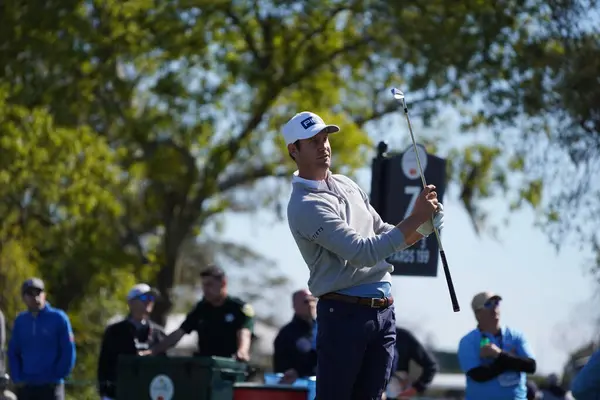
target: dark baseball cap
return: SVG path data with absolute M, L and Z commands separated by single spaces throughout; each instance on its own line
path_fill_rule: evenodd
M 22 294 L 23 294 L 29 289 L 37 289 L 43 291 L 45 290 L 45 286 L 43 281 L 41 279 L 33 277 L 34 278 L 30 278 L 23 282 L 21 289 Z
M 225 271 L 221 268 L 215 265 L 210 265 L 204 269 L 200 272 L 200 276 L 201 278 L 210 277 L 221 279 L 225 277 Z

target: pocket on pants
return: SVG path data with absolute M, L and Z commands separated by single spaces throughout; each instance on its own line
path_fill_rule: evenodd
M 361 335 L 364 330 L 363 321 L 366 315 L 360 315 L 366 311 L 354 304 L 345 303 L 336 301 L 326 300 L 328 301 L 319 301 L 317 312 L 317 351 L 322 344 L 329 346 L 338 345 L 348 340 L 352 340 Z
M 351 319 L 359 312 L 356 305 L 348 303 L 328 300 L 320 300 L 317 306 L 317 323 L 320 327 L 321 323 L 325 324 L 336 323 Z

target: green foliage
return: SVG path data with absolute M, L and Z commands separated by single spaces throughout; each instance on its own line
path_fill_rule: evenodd
M 596 177 L 599 166 L 597 161 L 600 150 L 600 97 L 600 83 L 597 78 L 600 67 L 600 32 L 597 21 L 600 4 L 594 0 L 587 1 L 553 0 L 529 14 L 514 14 L 519 24 L 519 35 L 510 35 L 502 46 L 492 46 L 482 56 L 484 63 L 465 82 L 479 101 L 465 111 L 464 130 L 485 127 L 492 130 L 495 138 L 494 145 L 500 147 L 505 155 L 493 170 L 506 172 L 507 176 L 498 175 L 508 184 L 500 186 L 492 195 L 502 194 L 510 198 L 513 209 L 527 204 L 539 211 L 540 223 L 555 245 L 570 243 L 569 238 L 590 243 L 590 231 L 596 223 L 600 203 L 589 199 L 597 199 L 600 192 Z M 487 196 L 474 192 L 472 202 L 478 203 Z
M 17 240 L 14 239 L 0 242 L 0 308 L 4 314 L 7 325 L 7 329 L 10 333 L 12 329 L 12 323 L 19 312 L 24 309 L 21 298 L 21 288 L 19 283 L 31 276 L 35 276 L 37 273 L 35 266 L 31 261 L 27 250 L 28 246 L 25 246 Z
M 114 300 L 116 292 L 124 299 L 123 291 L 133 283 L 134 268 L 129 255 L 119 249 L 118 220 L 122 214 L 122 207 L 115 195 L 120 184 L 119 171 L 115 148 L 108 145 L 105 139 L 93 133 L 89 127 L 65 128 L 57 126 L 48 111 L 40 107 L 32 109 L 8 103 L 9 91 L 0 86 L 0 181 L 0 221 L 0 280 L 2 287 L 0 305 L 5 313 L 10 327 L 17 313 L 24 309 L 21 299 L 20 283 L 30 276 L 40 276 L 46 281 L 49 301 L 55 306 L 65 309 L 70 315 L 76 337 L 78 361 L 73 378 L 93 376 L 103 324 L 118 309 L 123 307 L 123 302 Z

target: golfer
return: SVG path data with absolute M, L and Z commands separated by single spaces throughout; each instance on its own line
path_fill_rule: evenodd
M 301 112 L 290 119 L 283 128 L 283 134 L 290 156 L 295 160 L 298 169 L 293 176 L 293 188 L 287 210 L 289 227 L 310 272 L 308 284 L 310 291 L 319 299 L 317 307 L 317 379 L 316 396 L 318 400 L 361 400 L 380 399 L 390 376 L 396 335 L 396 325 L 391 288 L 391 274 L 394 267 L 384 260 L 395 253 L 408 247 L 433 232 L 433 223 L 439 230 L 443 225 L 443 209 L 432 184 L 423 190 L 415 204 L 412 214 L 396 226 L 385 223 L 371 206 L 367 195 L 354 181 L 342 175 L 333 174 L 329 171 L 332 153 L 328 135 L 340 131 L 338 126 L 325 124 L 319 116 L 310 112 Z

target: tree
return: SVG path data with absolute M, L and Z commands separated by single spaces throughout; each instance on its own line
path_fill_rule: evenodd
M 498 194 L 494 187 L 512 195 L 512 208 L 519 207 L 524 201 L 540 211 L 540 222 L 554 244 L 572 243 L 569 238 L 589 244 L 598 243 L 598 236 L 590 233 L 590 224 L 595 224 L 600 204 L 596 199 L 599 189 L 594 177 L 599 168 L 596 160 L 600 146 L 600 101 L 597 71 L 600 66 L 600 31 L 595 20 L 600 9 L 597 1 L 554 0 L 548 3 L 541 15 L 543 23 L 523 39 L 512 39 L 504 46 L 495 48 L 483 55 L 490 66 L 473 75 L 469 82 L 471 93 L 483 93 L 481 106 L 474 110 L 464 128 L 472 128 L 484 125 L 490 127 L 495 135 L 494 147 L 486 146 L 487 155 L 462 174 L 473 176 L 469 185 L 465 185 L 466 197 L 465 204 L 469 206 L 479 198 Z M 531 23 L 522 25 L 521 30 L 529 29 L 540 22 L 525 15 Z M 472 155 L 466 152 L 465 161 Z
M 401 3 L 378 1 L 239 1 L 103 2 L 47 2 L 35 8 L 10 0 L 1 16 L 0 35 L 5 52 L 3 79 L 12 83 L 11 103 L 46 107 L 61 127 L 88 126 L 113 148 L 125 151 L 117 162 L 124 172 L 122 184 L 128 189 L 118 195 L 124 213 L 119 222 L 120 243 L 135 250 L 138 263 L 161 265 L 154 281 L 166 296 L 175 284 L 176 267 L 183 243 L 205 233 L 206 225 L 227 211 L 248 212 L 273 202 L 283 187 L 271 178 L 289 175 L 293 168 L 277 130 L 294 113 L 307 108 L 344 127 L 344 134 L 334 136 L 334 162 L 340 172 L 351 173 L 364 164 L 372 146 L 364 130 L 398 108 L 385 98 L 392 83 L 407 88 L 414 113 L 428 123 L 442 105 L 466 105 L 475 97 L 481 99 L 486 111 L 465 116 L 466 126 L 510 124 L 523 115 L 541 115 L 553 103 L 543 103 L 548 92 L 538 73 L 540 69 L 559 82 L 569 65 L 576 72 L 581 64 L 558 62 L 555 49 L 571 40 L 547 21 L 577 13 L 577 4 L 569 2 L 513 1 L 494 2 L 464 1 L 458 5 L 440 1 Z M 463 201 L 477 223 L 484 217 L 476 205 L 499 189 L 508 189 L 508 172 L 521 170 L 528 181 L 512 191 L 517 198 L 539 207 L 544 181 L 528 169 L 519 145 L 513 162 L 503 165 L 500 143 L 486 143 L 452 154 L 452 178 L 463 185 Z M 579 40 L 578 55 L 593 54 L 593 41 Z M 534 51 L 542 52 L 551 67 L 534 69 L 539 59 Z M 156 310 L 160 322 L 171 305 L 169 300 Z M 500 107 L 509 97 L 513 102 L 510 107 Z M 519 84 L 519 90 L 508 90 L 510 84 Z
M 119 171 L 114 152 L 104 139 L 85 127 L 74 129 L 57 127 L 51 115 L 42 108 L 28 108 L 7 103 L 10 92 L 5 85 L 0 85 L 0 241 L 0 305 L 4 311 L 10 329 L 17 313 L 24 309 L 20 291 L 21 283 L 28 277 L 41 276 L 46 284 L 50 302 L 68 312 L 76 335 L 78 363 L 72 378 L 77 379 L 93 376 L 102 330 L 114 311 L 124 308 L 124 292 L 142 272 L 115 240 L 118 236 L 118 218 L 121 213 L 121 207 L 115 195 L 119 188 Z M 82 392 L 77 392 L 77 398 L 85 398 Z M 94 392 L 93 387 L 86 387 L 87 391 Z

